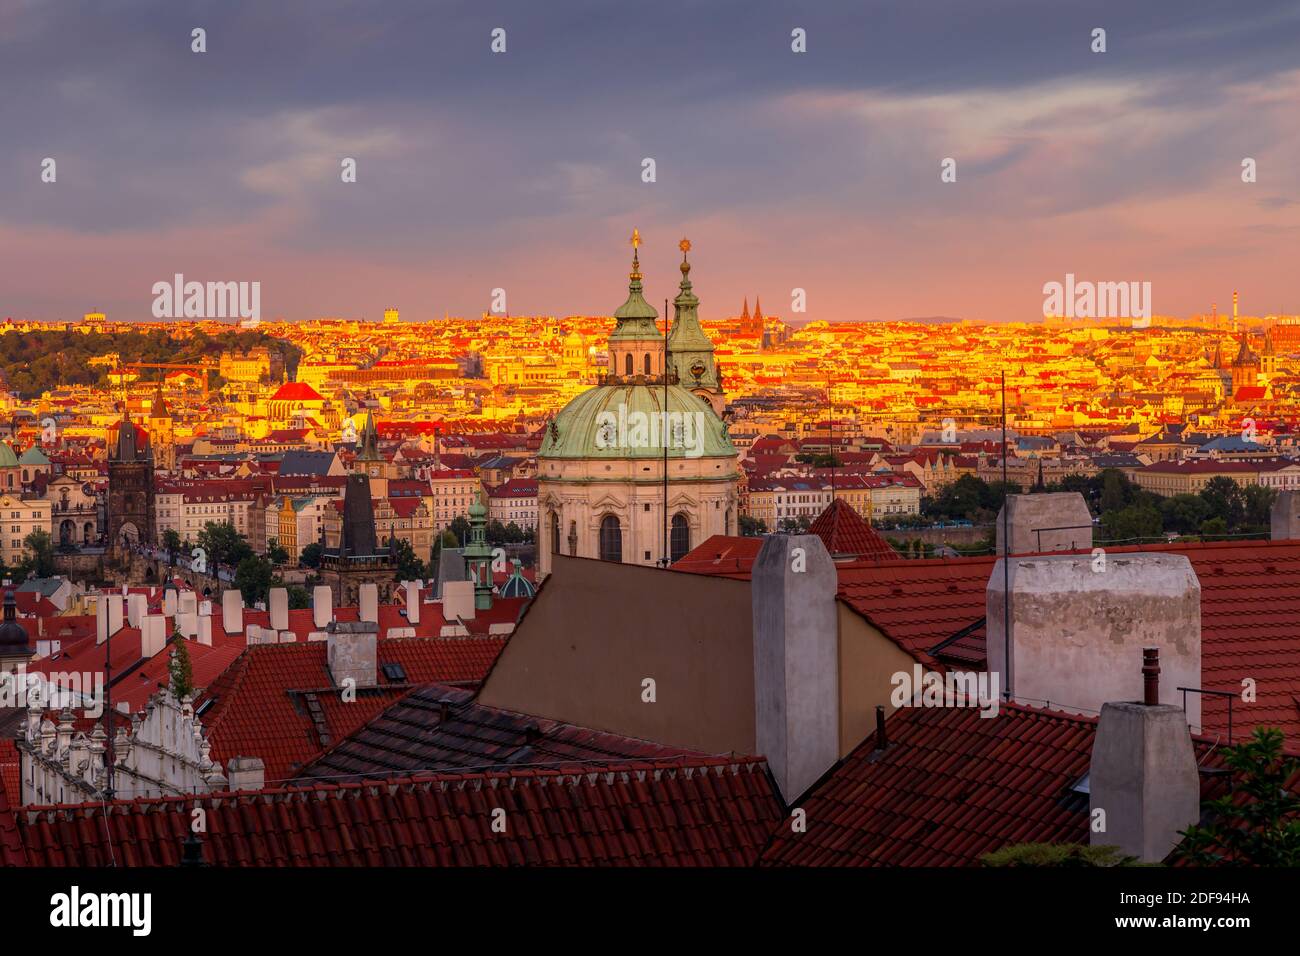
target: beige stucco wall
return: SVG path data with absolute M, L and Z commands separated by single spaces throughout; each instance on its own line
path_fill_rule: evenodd
M 894 710 L 890 703 L 892 674 L 901 671 L 912 672 L 914 659 L 844 603 L 839 602 L 840 726 L 840 750 L 843 757 L 875 730 L 875 706 L 884 704 L 886 716 Z
M 710 753 L 755 752 L 753 639 L 749 582 L 562 556 L 523 618 L 481 690 L 479 700 L 485 704 Z M 642 702 L 644 678 L 655 679 L 656 703 Z

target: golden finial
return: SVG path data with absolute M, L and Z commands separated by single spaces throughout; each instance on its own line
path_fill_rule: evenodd
M 635 251 L 639 246 L 641 241 L 638 228 L 637 230 L 635 227 L 630 241 Z
M 684 255 L 690 251 L 692 247 L 689 239 L 683 238 L 679 243 L 679 249 L 682 251 Z

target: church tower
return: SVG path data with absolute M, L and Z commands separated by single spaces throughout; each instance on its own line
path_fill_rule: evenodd
M 1231 366 L 1232 385 L 1234 396 L 1242 387 L 1252 387 L 1256 385 L 1259 368 L 1259 360 L 1249 348 L 1246 333 L 1241 336 L 1239 351 Z
M 1264 375 L 1271 376 L 1276 373 L 1276 353 L 1270 327 L 1265 334 L 1264 345 L 1261 360 L 1261 371 Z
M 160 383 L 151 402 L 148 423 L 148 429 L 157 467 L 165 471 L 173 471 L 175 467 L 175 452 L 173 418 L 163 397 Z
M 371 491 L 375 497 L 384 498 L 388 497 L 389 464 L 379 451 L 377 430 L 372 413 L 368 410 L 358 441 L 360 447 L 353 465 L 353 472 L 364 474 L 368 478 Z
M 122 417 L 115 434 L 110 436 L 108 455 L 108 552 L 110 560 L 121 560 L 136 544 L 155 544 L 154 475 L 154 460 L 148 432 L 133 422 L 124 400 Z
M 691 243 L 684 238 L 679 245 L 684 257 L 679 268 L 682 274 L 678 295 L 674 301 L 674 321 L 669 336 L 669 363 L 678 383 L 709 403 L 717 415 L 721 415 L 726 404 L 716 366 L 713 344 L 701 328 L 698 316 L 699 301 L 693 292 L 690 277 L 691 266 L 687 258 Z

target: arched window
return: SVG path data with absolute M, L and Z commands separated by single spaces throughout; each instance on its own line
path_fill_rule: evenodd
M 577 556 L 578 538 L 576 526 L 576 521 L 571 521 L 567 538 L 569 546 L 569 552 L 570 556 Z
M 599 532 L 599 545 L 600 559 L 605 561 L 622 562 L 622 545 L 621 526 L 618 518 L 613 515 L 607 515 L 602 520 Z
M 633 357 L 629 352 L 625 357 L 625 374 L 630 377 L 633 373 Z
M 679 512 L 673 516 L 671 524 L 670 545 L 671 560 L 675 562 L 685 556 L 690 550 L 690 535 L 689 524 L 686 516 Z
M 732 535 L 732 511 L 730 507 L 728 507 L 725 513 L 724 524 L 724 535 Z
M 644 372 L 646 376 L 651 375 L 651 355 L 647 352 L 644 356 Z
M 549 514 L 551 541 L 551 552 L 556 554 L 560 553 L 561 548 L 560 529 L 558 516 L 553 510 Z

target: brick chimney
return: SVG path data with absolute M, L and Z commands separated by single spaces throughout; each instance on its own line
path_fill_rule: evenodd
M 1197 687 L 1201 683 L 1200 584 L 1186 556 L 1164 553 L 1118 553 L 1095 559 L 1089 554 L 1024 556 L 998 560 L 986 587 L 986 643 L 989 672 L 997 672 L 1000 693 L 1010 689 L 1017 700 L 1094 714 L 1108 701 L 1143 699 L 1142 675 L 1132 662 L 1141 660 L 1143 647 L 1158 647 L 1163 671 L 1160 700 L 1171 705 L 1182 702 L 1178 686 Z M 1189 695 L 1187 718 L 1194 727 L 1200 724 L 1200 695 Z M 1004 567 L 1010 584 L 1010 640 L 1005 625 Z
M 815 535 L 773 535 L 766 537 L 752 570 L 751 597 L 753 614 L 756 739 L 758 752 L 766 757 L 786 803 L 794 801 L 839 759 L 839 678 L 837 616 L 836 610 L 837 572 L 823 541 Z
M 1076 492 L 1009 495 L 1005 504 L 998 514 L 996 526 L 996 554 L 1005 554 L 1004 536 L 1004 516 L 1008 522 L 1012 555 L 1068 550 L 1086 550 L 1092 547 L 1092 518 L 1083 496 Z
M 1200 819 L 1200 784 L 1186 713 L 1179 706 L 1149 702 L 1163 697 L 1159 648 L 1146 648 L 1143 668 L 1139 673 L 1134 656 L 1126 653 L 1123 660 L 1144 685 L 1143 702 L 1108 702 L 1103 705 L 1094 741 L 1089 774 L 1090 806 L 1092 813 L 1090 844 L 1117 846 L 1125 853 L 1152 864 L 1163 860 L 1180 841 L 1179 832 Z

